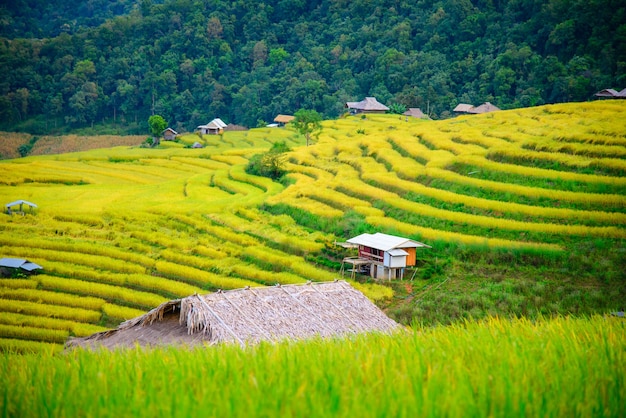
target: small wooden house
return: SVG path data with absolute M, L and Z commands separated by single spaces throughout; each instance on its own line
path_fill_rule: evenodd
M 201 125 L 196 128 L 196 131 L 203 135 L 206 134 L 213 135 L 222 134 L 227 124 L 223 122 L 220 118 L 216 118 L 212 120 L 212 121 L 205 125 Z
M 367 97 L 363 100 L 358 102 L 346 102 L 345 106 L 351 114 L 366 113 L 383 113 L 388 112 L 389 108 L 383 104 L 377 101 L 375 97 Z
M 178 134 L 174 129 L 167 127 L 162 133 L 164 140 L 175 140 Z
M 346 241 L 348 243 L 358 247 L 358 256 L 344 259 L 344 263 L 352 264 L 355 267 L 352 269 L 353 273 L 358 269 L 365 266 L 369 271 L 370 276 L 374 278 L 402 279 L 404 275 L 404 270 L 408 267 L 415 266 L 416 262 L 416 250 L 419 248 L 430 248 L 428 245 L 406 238 L 380 233 L 371 234 L 365 233 Z

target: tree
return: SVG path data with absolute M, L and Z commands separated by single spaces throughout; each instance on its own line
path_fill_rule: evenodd
M 285 173 L 284 166 L 286 159 L 285 153 L 291 150 L 284 141 L 274 143 L 268 152 L 264 154 L 256 154 L 250 159 L 245 171 L 250 174 L 268 177 L 274 180 L 278 179 Z
M 300 109 L 294 114 L 295 118 L 291 123 L 299 133 L 305 136 L 307 146 L 309 145 L 311 137 L 317 138 L 322 129 L 321 123 L 322 117 L 317 111 L 313 110 Z
M 154 115 L 149 117 L 148 122 L 152 135 L 155 139 L 152 145 L 158 145 L 159 142 L 158 139 L 167 126 L 167 123 L 163 117 L 159 115 Z

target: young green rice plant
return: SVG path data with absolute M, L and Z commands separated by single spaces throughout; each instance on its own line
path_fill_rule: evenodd
M 154 307 L 167 300 L 167 299 L 161 296 L 154 294 L 106 284 L 42 275 L 37 275 L 37 280 L 44 289 L 48 289 L 83 295 L 87 295 L 105 299 L 109 301 L 113 300 L 148 308 Z
M 51 305 L 25 301 L 3 300 L 0 306 L 0 312 L 7 312 L 20 313 L 26 315 L 65 319 L 80 322 L 95 323 L 100 319 L 101 313 L 96 311 L 72 307 Z
M 4 289 L 0 288 L 0 299 L 19 300 L 38 302 L 55 305 L 67 306 L 93 310 L 100 310 L 105 301 L 99 298 L 80 296 L 58 292 L 54 292 L 36 289 Z
M 626 382 L 622 372 L 626 365 L 624 328 L 612 318 L 594 317 L 581 319 L 567 318 L 534 321 L 494 319 L 399 333 L 394 335 L 360 335 L 348 338 L 267 344 L 246 348 L 223 346 L 194 350 L 167 348 L 152 350 L 135 349 L 112 351 L 79 350 L 62 356 L 47 354 L 36 356 L 4 355 L 0 360 L 0 378 L 13 384 L 1 386 L 7 416 L 44 416 L 62 412 L 70 416 L 83 414 L 93 416 L 105 414 L 144 416 L 179 414 L 186 416 L 304 416 L 315 410 L 317 416 L 349 417 L 406 416 L 491 416 L 496 417 L 527 416 L 620 416 L 626 396 L 623 389 Z M 203 381 L 189 390 L 189 382 Z

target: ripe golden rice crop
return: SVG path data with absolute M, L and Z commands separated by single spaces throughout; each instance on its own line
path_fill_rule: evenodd
M 10 312 L 36 316 L 55 318 L 67 319 L 79 322 L 95 323 L 101 318 L 101 313 L 96 311 L 72 307 L 51 305 L 33 302 L 25 301 L 3 300 L 0 306 L 0 312 Z
M 117 300 L 132 304 L 149 308 L 166 301 L 166 298 L 158 295 L 117 286 L 80 280 L 49 276 L 45 275 L 37 275 L 36 279 L 40 284 L 42 288 L 47 289 L 92 296 L 109 300 Z
M 34 289 L 39 285 L 35 280 L 27 279 L 20 279 L 0 278 L 0 288 L 15 289 Z
M 12 338 L 30 340 L 49 342 L 64 343 L 69 335 L 68 331 L 52 329 L 40 328 L 25 326 L 20 326 L 0 324 L 0 338 Z
M 99 298 L 80 296 L 65 293 L 48 291 L 36 289 L 0 289 L 0 299 L 22 300 L 49 304 L 75 307 L 93 310 L 100 310 L 105 301 Z
M 457 157 L 457 162 L 459 162 L 483 168 L 488 170 L 522 175 L 532 177 L 552 179 L 558 179 L 581 182 L 582 183 L 595 183 L 619 185 L 626 185 L 626 178 L 600 175 L 585 174 L 532 167 L 496 162 L 480 156 L 472 155 L 465 155 Z
M 106 328 L 96 325 L 77 322 L 71 320 L 54 318 L 30 315 L 26 315 L 18 313 L 6 312 L 0 312 L 0 323 L 2 324 L 18 326 L 27 326 L 31 327 L 61 330 L 65 330 L 70 332 L 75 335 L 86 336 L 96 332 L 104 331 Z
M 558 190 L 553 190 L 514 184 L 503 183 L 494 181 L 478 179 L 461 175 L 444 169 L 427 167 L 426 174 L 432 177 L 441 179 L 461 184 L 465 184 L 490 190 L 517 194 L 522 196 L 535 197 L 542 197 L 573 202 L 601 205 L 605 205 L 613 207 L 626 207 L 626 197 L 614 194 L 605 194 L 583 193 Z
M 292 284 L 305 283 L 307 280 L 295 274 L 287 272 L 278 272 L 263 270 L 257 266 L 239 263 L 237 263 L 232 265 L 232 272 L 237 275 L 248 280 L 252 280 L 258 282 L 268 285 L 281 284 Z
M 419 236 L 427 240 L 439 240 L 457 242 L 469 245 L 486 246 L 492 248 L 519 249 L 530 249 L 548 251 L 560 251 L 563 249 L 559 245 L 539 243 L 533 243 L 494 238 L 487 238 L 480 236 L 470 235 L 433 229 L 414 225 L 395 220 L 396 219 L 385 217 L 368 217 L 367 222 L 373 225 L 392 229 L 408 235 Z
M 103 311 L 106 316 L 112 319 L 121 320 L 119 321 L 127 320 L 143 315 L 146 311 L 141 310 L 117 305 L 110 303 L 108 303 L 103 306 Z M 157 305 L 154 306 L 149 308 L 157 307 Z
M 253 281 L 236 278 L 228 277 L 184 265 L 177 264 L 165 261 L 158 261 L 156 264 L 156 270 L 166 276 L 175 278 L 194 283 L 205 285 L 215 289 L 231 289 L 240 288 L 248 286 L 259 286 L 259 284 Z

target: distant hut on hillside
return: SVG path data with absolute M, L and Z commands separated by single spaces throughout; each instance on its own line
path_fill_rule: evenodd
M 464 104 L 462 103 L 457 105 L 453 110 L 455 112 L 461 114 L 479 114 L 492 112 L 496 111 L 500 111 L 501 109 L 494 105 L 489 102 L 486 102 L 478 106 L 473 106 L 469 104 Z
M 626 99 L 626 88 L 618 92 L 618 91 L 612 89 L 605 89 L 595 93 L 595 96 L 603 98 L 616 99 Z
M 197 132 L 203 135 L 205 134 L 214 135 L 223 133 L 224 129 L 227 125 L 227 124 L 223 122 L 220 118 L 216 118 L 212 120 L 212 121 L 205 125 L 199 125 L 196 129 Z
M 174 129 L 167 127 L 162 133 L 164 140 L 175 140 L 178 134 Z
M 420 110 L 422 109 L 416 108 L 409 108 L 408 110 L 403 113 L 403 115 L 408 116 L 414 117 L 415 118 L 426 119 L 429 117 Z
M 389 318 L 360 292 L 344 281 L 335 281 L 282 286 L 246 288 L 203 295 L 194 295 L 164 303 L 144 315 L 125 322 L 116 329 L 94 334 L 88 337 L 70 339 L 66 345 L 67 348 L 82 347 L 122 347 L 168 345 L 188 345 L 230 343 L 242 345 L 253 344 L 262 341 L 298 340 L 317 337 L 330 338 L 361 333 L 375 332 L 390 333 L 402 327 Z
M 38 206 L 34 203 L 21 199 L 16 201 L 5 204 L 5 209 L 6 213 L 10 215 L 15 213 L 25 215 L 24 207 L 28 208 L 31 214 Z
M 287 124 L 291 122 L 295 119 L 295 116 L 289 115 L 285 115 L 279 114 L 274 118 L 274 122 L 280 127 L 284 127 Z
M 343 271 L 343 264 L 350 264 L 353 266 L 351 270 L 353 278 L 356 271 L 361 271 L 362 269 L 372 277 L 382 279 L 402 279 L 404 274 L 405 268 L 416 265 L 416 250 L 419 248 L 431 248 L 427 245 L 407 238 L 381 233 L 370 234 L 365 233 L 347 240 L 346 246 L 354 246 L 358 247 L 358 257 L 347 257 L 343 259 L 342 268 Z
M 351 114 L 366 113 L 383 113 L 388 112 L 389 108 L 383 104 L 377 101 L 375 97 L 367 97 L 363 100 L 358 102 L 346 102 L 345 106 Z
M 0 258 L 0 277 L 10 277 L 16 271 L 26 274 L 31 274 L 38 270 L 43 269 L 43 267 L 35 263 L 29 261 L 25 259 L 17 258 Z

